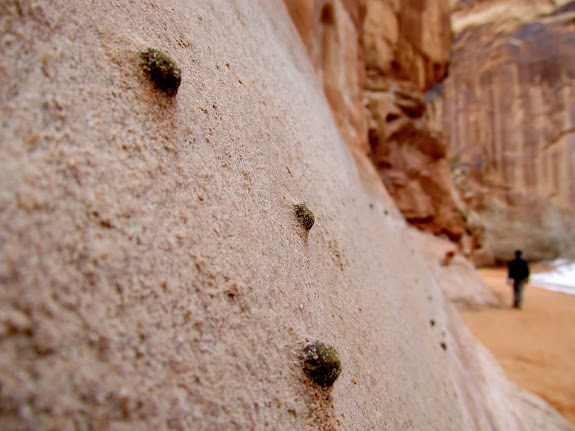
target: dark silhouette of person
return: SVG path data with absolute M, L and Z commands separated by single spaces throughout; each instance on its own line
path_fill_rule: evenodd
M 528 263 L 521 257 L 523 251 L 519 250 L 515 250 L 515 259 L 510 262 L 508 266 L 508 278 L 513 280 L 513 287 L 514 297 L 513 308 L 521 308 L 523 297 L 523 291 L 530 275 Z

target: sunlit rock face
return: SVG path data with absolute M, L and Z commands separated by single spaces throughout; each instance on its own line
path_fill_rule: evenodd
M 509 258 L 515 248 L 523 248 L 530 259 L 550 258 L 557 255 L 573 255 L 575 251 L 575 108 L 575 1 L 553 9 L 548 2 L 534 2 L 530 9 L 518 2 L 510 2 L 509 8 L 503 8 L 503 2 L 471 2 L 467 5 L 460 3 L 455 10 L 453 27 L 459 31 L 454 43 L 450 75 L 439 90 L 441 96 L 434 101 L 437 124 L 450 135 L 449 148 L 452 169 L 462 197 L 467 205 L 478 214 L 485 231 L 485 243 L 474 255 L 478 263 L 491 263 Z

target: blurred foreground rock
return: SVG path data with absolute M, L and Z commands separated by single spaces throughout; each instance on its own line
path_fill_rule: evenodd
M 501 302 L 482 280 L 471 261 L 464 257 L 452 242 L 412 229 L 411 233 L 426 259 L 427 267 L 433 275 L 443 293 L 448 300 L 458 308 L 476 310 L 487 307 L 502 307 Z

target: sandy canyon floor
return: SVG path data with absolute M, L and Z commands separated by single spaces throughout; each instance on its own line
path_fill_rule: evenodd
M 490 308 L 477 311 L 465 311 L 461 313 L 464 320 L 476 337 L 493 353 L 512 380 L 521 386 L 537 394 L 546 400 L 568 419 L 571 423 L 575 423 L 575 296 L 546 290 L 529 284 L 525 292 L 523 307 L 520 311 L 510 308 Z M 485 282 L 506 305 L 512 303 L 512 289 L 506 282 L 506 268 L 496 268 L 494 269 L 480 269 L 479 273 Z M 546 269 L 534 267 L 531 271 L 536 272 Z

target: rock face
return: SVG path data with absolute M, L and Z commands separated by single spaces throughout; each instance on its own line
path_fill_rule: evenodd
M 412 235 L 424 254 L 429 271 L 430 270 L 446 298 L 459 309 L 471 309 L 476 310 L 488 307 L 501 307 L 503 304 L 482 280 L 471 261 L 464 257 L 453 243 L 444 239 L 412 229 Z
M 363 27 L 363 39 L 368 77 L 375 78 L 381 76 L 412 82 L 419 90 L 426 90 L 445 77 L 449 63 L 451 35 L 448 0 L 368 0 L 366 15 Z
M 425 231 L 449 237 L 452 241 L 471 244 L 472 232 L 466 224 L 452 182 L 446 150 L 446 139 L 440 131 L 429 124 L 424 92 L 446 76 L 449 59 L 451 40 L 449 20 L 449 6 L 447 1 L 403 1 L 369 0 L 362 34 L 366 61 L 365 103 L 368 110 L 371 157 L 382 180 L 408 222 Z
M 440 132 L 431 128 L 425 116 L 426 106 L 423 91 L 445 76 L 449 62 L 451 36 L 448 1 L 400 2 L 381 0 L 350 1 L 306 0 L 284 0 L 322 83 L 340 132 L 354 153 L 369 154 L 380 177 L 406 219 L 412 224 L 438 235 L 446 235 L 454 241 L 464 243 L 464 238 L 472 237 L 457 203 L 445 150 L 445 140 Z
M 329 103 L 339 130 L 345 140 L 354 152 L 365 153 L 367 149 L 367 123 L 364 110 L 363 91 L 365 76 L 365 71 L 361 41 L 361 26 L 365 18 L 366 0 L 283 0 L 308 52 L 310 59 L 322 84 L 325 95 Z
M 443 134 L 431 128 L 424 114 L 426 107 L 422 92 L 409 82 L 381 79 L 376 83 L 372 82 L 365 94 L 369 115 L 369 135 L 371 147 L 371 158 L 383 182 L 407 221 L 421 229 L 437 235 L 444 235 L 458 243 L 466 232 L 465 221 L 457 204 L 457 197 L 453 187 Z
M 441 87 L 441 96 L 435 100 L 436 124 L 450 135 L 449 153 L 459 189 L 466 205 L 479 216 L 485 232 L 484 242 L 474 257 L 478 263 L 490 263 L 509 259 L 516 248 L 523 248 L 530 260 L 575 255 L 575 57 L 573 53 L 575 49 L 575 1 L 552 10 L 550 3 L 541 1 L 527 7 L 519 2 L 471 2 L 459 5 L 454 11 L 454 27 L 458 32 L 454 45 L 450 75 Z
M 0 146 L 0 352 L 0 422 L 2 430 L 303 430 L 423 429 L 428 430 L 573 430 L 543 402 L 536 410 L 516 396 L 521 393 L 504 378 L 485 380 L 499 369 L 464 332 L 441 293 L 389 196 L 342 140 L 306 52 L 283 4 L 279 1 L 165 1 L 61 2 L 5 2 L 0 17 L 0 88 Z M 343 369 L 333 388 L 322 388 L 306 376 L 303 363 L 304 347 L 315 340 L 335 347 Z M 165 51 L 182 72 L 177 95 L 164 93 L 142 69 L 141 52 L 148 47 Z M 304 202 L 316 220 L 308 231 L 298 220 L 293 206 Z

